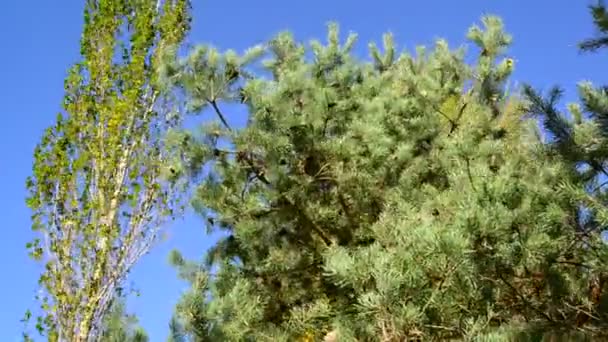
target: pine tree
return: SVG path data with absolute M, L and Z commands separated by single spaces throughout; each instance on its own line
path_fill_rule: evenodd
M 63 113 L 58 114 L 56 123 L 47 129 L 35 150 L 33 174 L 26 183 L 30 193 L 28 204 L 33 212 L 33 230 L 39 235 L 27 246 L 33 258 L 44 262 L 44 271 L 39 279 L 43 294 L 39 296 L 43 316 L 38 318 L 37 327 L 40 332 L 46 331 L 49 341 L 89 341 L 98 335 L 98 329 L 114 295 L 132 266 L 156 240 L 159 225 L 173 214 L 179 194 L 164 169 L 165 157 L 163 133 L 176 122 L 168 116 L 169 103 L 161 99 L 157 72 L 162 60 L 181 42 L 189 27 L 189 0 L 88 0 L 85 5 L 83 34 L 81 40 L 82 60 L 71 69 L 65 83 L 66 94 L 63 103 Z
M 384 51 L 371 44 L 371 62 L 358 61 L 350 54 L 357 37 L 351 33 L 342 44 L 337 24 L 330 25 L 326 45 L 314 40 L 309 49 L 284 32 L 261 48 L 252 49 L 241 57 L 230 51 L 224 54 L 210 47 L 199 47 L 188 57 L 170 66 L 168 76 L 187 96 L 192 112 L 210 107 L 220 121 L 204 126 L 200 132 L 174 131 L 170 139 L 180 150 L 181 164 L 175 168 L 198 182 L 193 205 L 213 228 L 226 234 L 208 253 L 204 264 L 186 261 L 177 252 L 171 256 L 182 278 L 193 284 L 177 306 L 175 315 L 191 341 L 369 341 L 472 339 L 493 340 L 528 339 L 547 332 L 575 331 L 598 332 L 587 289 L 594 274 L 587 269 L 603 260 L 582 242 L 572 222 L 579 222 L 578 197 L 570 190 L 581 184 L 566 163 L 547 155 L 533 121 L 524 118 L 518 97 L 507 96 L 505 86 L 514 66 L 512 59 L 503 57 L 511 41 L 499 18 L 488 16 L 469 30 L 468 37 L 479 50 L 477 62 L 467 66 L 463 49 L 452 50 L 440 39 L 434 49 L 418 48 L 415 56 L 397 51 L 391 35 L 384 35 Z M 240 130 L 232 127 L 224 110 L 225 104 L 242 102 L 248 113 L 248 125 Z M 258 56 L 265 56 L 261 72 L 256 62 Z
M 137 317 L 126 312 L 125 301 L 123 297 L 117 296 L 112 303 L 108 313 L 104 318 L 97 341 L 102 342 L 148 342 L 149 340 L 147 334 L 141 327 L 137 326 L 138 322 Z
M 527 109 L 529 113 L 539 118 L 548 134 L 546 152 L 550 156 L 565 161 L 570 169 L 570 177 L 574 184 L 563 188 L 578 205 L 571 224 L 577 235 L 577 240 L 571 243 L 583 246 L 586 254 L 578 258 L 585 268 L 584 285 L 588 288 L 586 303 L 579 308 L 578 319 L 592 325 L 597 329 L 605 329 L 605 323 L 608 318 L 608 249 L 602 236 L 608 224 L 608 191 L 607 184 L 608 170 L 606 164 L 608 160 L 608 87 L 604 86 L 597 87 L 586 81 L 578 84 L 580 103 L 568 103 L 566 112 L 561 111 L 559 107 L 563 92 L 560 87 L 553 87 L 545 96 L 528 85 L 524 89 L 527 101 Z M 585 40 L 579 44 L 580 51 L 593 52 L 608 46 L 608 12 L 603 2 L 599 2 L 589 7 L 598 36 Z
M 169 336 L 167 340 L 169 342 L 186 342 L 187 337 L 187 333 L 185 332 L 181 322 L 180 321 L 176 316 L 173 316 L 170 322 L 169 327 Z

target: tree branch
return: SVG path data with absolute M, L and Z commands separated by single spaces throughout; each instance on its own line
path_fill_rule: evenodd
M 213 108 L 219 118 L 222 123 L 227 129 L 232 131 L 232 129 L 225 117 L 221 111 L 215 99 L 214 100 L 210 100 L 209 102 Z
M 500 272 L 497 272 L 498 278 L 511 289 L 522 302 L 538 314 L 544 318 L 548 321 L 552 323 L 556 322 L 549 316 L 546 313 L 532 305 L 524 296 L 519 293 L 519 290 L 505 279 L 504 278 Z

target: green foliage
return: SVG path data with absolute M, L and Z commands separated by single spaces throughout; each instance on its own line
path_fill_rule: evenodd
M 42 316 L 35 318 L 36 329 L 50 341 L 148 342 L 148 336 L 125 311 L 121 284 L 134 263 L 157 241 L 159 226 L 181 209 L 181 199 L 193 188 L 192 206 L 221 237 L 201 261 L 186 261 L 176 250 L 169 259 L 190 287 L 181 298 L 170 323 L 168 341 L 356 341 L 461 340 L 472 341 L 605 339 L 608 319 L 608 249 L 600 234 L 608 223 L 606 165 L 608 158 L 608 88 L 580 83 L 580 104 L 568 104 L 569 118 L 558 109 L 562 91 L 556 87 L 545 96 L 526 85 L 521 99 L 506 89 L 515 61 L 505 55 L 512 40 L 498 17 L 486 16 L 466 34 L 478 52 L 474 63 L 465 63 L 465 48 L 452 49 L 441 39 L 432 48 L 418 47 L 414 53 L 398 52 L 392 34 L 384 35 L 382 45 L 369 44 L 370 61 L 357 60 L 352 53 L 358 36 L 351 33 L 343 40 L 337 24 L 330 23 L 326 42 L 298 43 L 288 31 L 241 54 L 198 45 L 183 60 L 175 53 L 189 28 L 189 0 L 87 0 L 81 48 L 83 60 L 72 68 L 65 83 L 64 109 L 35 150 L 33 174 L 27 181 L 35 238 L 26 245 L 32 257 L 46 265 L 40 279 Z M 608 12 L 602 2 L 589 8 L 599 35 L 580 44 L 582 51 L 594 51 L 608 45 Z M 178 129 L 182 97 L 189 113 L 210 109 L 219 120 L 192 131 Z M 248 116 L 245 128 L 231 126 L 225 105 L 245 107 Z M 552 139 L 545 142 L 528 113 L 540 118 Z M 22 322 L 33 319 L 28 309 Z
M 566 163 L 570 170 L 570 178 L 580 186 L 563 186 L 562 190 L 567 193 L 578 206 L 575 218 L 571 224 L 578 237 L 577 243 L 585 246 L 585 253 L 578 260 L 587 270 L 583 284 L 587 284 L 589 298 L 584 307 L 578 307 L 579 313 L 585 322 L 592 321 L 595 326 L 602 327 L 608 316 L 608 270 L 606 266 L 608 248 L 601 235 L 608 223 L 608 213 L 607 209 L 608 198 L 606 161 L 608 163 L 608 90 L 607 86 L 595 87 L 589 82 L 581 82 L 578 87 L 581 102 L 567 104 L 567 113 L 562 112 L 558 107 L 563 91 L 558 87 L 554 87 L 544 96 L 529 86 L 524 87 L 528 112 L 540 118 L 549 135 L 546 148 L 547 154 Z M 607 47 L 608 11 L 600 0 L 597 4 L 590 6 L 590 11 L 598 33 L 596 37 L 583 41 L 579 46 L 582 51 L 590 52 Z
M 169 332 L 170 332 L 169 336 L 167 340 L 169 342 L 186 342 L 187 340 L 186 341 L 187 336 L 181 323 L 177 317 L 173 316 L 170 322 L 169 327 Z
M 125 304 L 123 298 L 116 298 L 103 320 L 102 327 L 97 341 L 102 342 L 148 342 L 149 340 L 147 335 L 143 329 L 137 326 L 138 320 L 134 315 L 127 314 L 125 310 Z
M 88 341 L 95 336 L 112 298 L 132 265 L 143 255 L 156 240 L 159 225 L 176 210 L 180 194 L 164 174 L 166 160 L 163 136 L 165 131 L 177 123 L 166 118 L 168 103 L 161 98 L 156 72 L 162 60 L 169 58 L 189 28 L 189 2 L 185 0 L 149 1 L 128 0 L 87 0 L 85 8 L 81 52 L 83 59 L 71 69 L 65 83 L 64 111 L 57 116 L 56 123 L 47 129 L 34 153 L 33 175 L 26 181 L 30 194 L 27 202 L 33 213 L 33 230 L 39 235 L 27 246 L 32 257 L 44 263 L 44 271 L 40 278 L 42 293 L 39 299 L 44 316 L 38 320 L 37 329 L 47 332 L 49 341 Z
M 190 341 L 284 341 L 341 340 L 400 341 L 416 337 L 431 340 L 461 339 L 490 341 L 533 338 L 540 332 L 556 335 L 577 331 L 586 336 L 600 334 L 604 309 L 588 290 L 605 263 L 605 248 L 600 250 L 597 232 L 582 239 L 578 224 L 586 219 L 579 211 L 581 181 L 567 164 L 547 153 L 531 120 L 524 119 L 519 99 L 506 94 L 505 85 L 513 68 L 513 60 L 503 56 L 512 40 L 497 17 L 483 17 L 481 27 L 470 28 L 468 38 L 480 49 L 476 64 L 465 64 L 463 49 L 452 50 L 440 39 L 432 50 L 420 46 L 414 55 L 397 53 L 391 35 L 385 35 L 383 51 L 371 44 L 371 62 L 358 61 L 350 54 L 357 36 L 350 34 L 342 44 L 337 24 L 330 24 L 326 45 L 314 40 L 307 48 L 286 32 L 241 57 L 232 52 L 222 54 L 209 47 L 197 47 L 190 56 L 166 66 L 164 77 L 185 92 L 192 112 L 210 106 L 220 119 L 196 132 L 174 132 L 172 142 L 181 155 L 175 169 L 199 181 L 203 168 L 207 169 L 195 192 L 194 205 L 214 229 L 220 229 L 225 235 L 210 251 L 202 264 L 185 261 L 177 252 L 171 256 L 182 278 L 193 284 L 176 307 L 176 319 Z M 231 127 L 220 106 L 241 102 L 248 110 L 248 126 L 237 130 Z
M 584 51 L 595 51 L 602 48 L 608 46 L 608 13 L 605 6 L 604 2 L 600 0 L 595 5 L 591 5 L 590 8 L 594 23 L 594 25 L 600 34 L 597 37 L 585 40 L 579 44 L 580 49 Z

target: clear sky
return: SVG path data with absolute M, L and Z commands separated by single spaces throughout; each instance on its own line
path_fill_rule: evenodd
M 560 84 L 567 89 L 568 98 L 573 99 L 575 82 L 585 79 L 599 82 L 606 81 L 604 54 L 590 56 L 578 54 L 575 44 L 594 33 L 585 1 L 557 0 L 472 0 L 461 1 L 347 0 L 320 1 L 242 0 L 194 0 L 194 28 L 189 39 L 191 43 L 210 42 L 223 49 L 232 48 L 239 50 L 268 39 L 280 30 L 289 29 L 300 39 L 325 38 L 325 24 L 330 20 L 339 22 L 343 30 L 359 32 L 359 51 L 363 51 L 369 41 L 379 41 L 383 32 L 392 31 L 400 47 L 409 49 L 419 44 L 431 44 L 436 37 L 444 37 L 454 46 L 463 43 L 467 28 L 486 12 L 503 16 L 508 31 L 515 36 L 511 54 L 517 60 L 515 80 L 528 82 L 545 89 L 554 84 Z M 63 94 L 63 82 L 67 68 L 78 59 L 83 0 L 5 0 L 0 2 L 0 119 L 4 130 L 0 135 L 0 207 L 2 211 L 2 233 L 0 240 L 0 258 L 4 280 L 0 281 L 0 341 L 19 341 L 21 325 L 19 321 L 25 309 L 32 306 L 39 267 L 28 259 L 24 246 L 31 236 L 29 214 L 24 204 L 24 180 L 30 174 L 33 149 L 45 127 L 51 124 L 60 106 Z M 212 241 L 204 235 L 203 225 L 196 217 L 190 215 L 171 227 L 169 240 L 142 260 L 134 270 L 131 279 L 143 294 L 130 302 L 154 342 L 165 340 L 172 308 L 184 287 L 166 261 L 168 252 L 175 247 L 180 248 L 188 258 L 199 258 Z

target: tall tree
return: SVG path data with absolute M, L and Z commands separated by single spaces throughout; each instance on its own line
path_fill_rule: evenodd
M 201 133 L 183 132 L 172 135 L 173 143 L 182 147 L 182 165 L 176 169 L 201 179 L 193 204 L 212 226 L 227 234 L 209 251 L 203 264 L 184 260 L 177 252 L 171 257 L 181 276 L 193 285 L 175 308 L 180 325 L 192 341 L 316 341 L 401 341 L 415 337 L 431 340 L 464 339 L 527 340 L 547 334 L 578 333 L 589 336 L 602 336 L 603 314 L 593 290 L 607 250 L 599 248 L 597 236 L 582 237 L 579 225 L 587 220 L 579 211 L 581 178 L 574 177 L 569 164 L 546 153 L 534 121 L 524 117 L 520 98 L 507 96 L 505 85 L 514 67 L 511 59 L 504 56 L 511 41 L 499 18 L 490 16 L 469 30 L 468 37 L 479 50 L 476 64 L 466 65 L 463 50 L 451 51 L 445 41 L 438 41 L 433 51 L 419 47 L 415 56 L 397 53 L 391 35 L 384 36 L 384 51 L 371 45 L 371 62 L 360 62 L 350 54 L 357 36 L 351 35 L 342 44 L 337 25 L 331 25 L 326 45 L 314 40 L 308 49 L 284 32 L 268 43 L 261 75 L 248 66 L 259 49 L 238 58 L 233 52 L 222 54 L 209 47 L 200 47 L 174 67 L 175 79 L 196 111 L 209 106 L 220 120 L 204 127 Z M 246 128 L 234 129 L 223 105 L 237 101 L 247 106 L 249 118 Z
M 39 298 L 45 315 L 38 320 L 38 329 L 46 330 L 50 341 L 90 341 L 98 335 L 98 329 L 116 291 L 133 265 L 155 243 L 160 225 L 174 213 L 179 197 L 164 165 L 166 159 L 163 138 L 164 132 L 177 122 L 167 114 L 170 106 L 161 99 L 157 72 L 163 58 L 175 51 L 189 29 L 189 0 L 88 0 L 85 5 L 83 34 L 81 40 L 82 60 L 71 69 L 65 83 L 66 94 L 55 124 L 47 129 L 35 150 L 33 172 L 27 183 L 30 195 L 27 201 L 33 212 L 33 230 L 39 235 L 28 246 L 32 257 L 45 263 L 40 280 L 43 292 Z
M 572 179 L 576 180 L 579 186 L 563 187 L 563 191 L 569 192 L 577 205 L 575 218 L 572 222 L 573 229 L 577 232 L 577 238 L 572 244 L 585 246 L 589 261 L 585 263 L 586 272 L 585 281 L 588 288 L 588 301 L 580 307 L 584 320 L 594 324 L 599 329 L 605 328 L 605 324 L 608 320 L 608 246 L 605 234 L 608 224 L 608 86 L 594 86 L 590 81 L 579 82 L 578 89 L 580 101 L 567 104 L 567 110 L 563 111 L 559 108 L 563 93 L 561 87 L 553 87 L 544 95 L 527 84 L 523 90 L 527 100 L 527 111 L 540 119 L 547 133 L 546 144 L 546 154 L 564 161 L 569 165 Z M 597 33 L 595 37 L 584 40 L 578 45 L 581 52 L 594 52 L 608 47 L 608 11 L 602 0 L 589 7 Z
M 398 54 L 391 35 L 384 36 L 384 51 L 371 45 L 372 62 L 360 62 L 350 54 L 357 36 L 351 35 L 342 44 L 337 26 L 331 24 L 326 45 L 313 40 L 309 50 L 285 32 L 268 43 L 261 75 L 248 66 L 260 52 L 257 48 L 241 57 L 232 52 L 223 54 L 210 47 L 200 47 L 174 67 L 176 85 L 185 91 L 194 112 L 209 106 L 220 119 L 198 132 L 176 132 L 171 139 L 182 148 L 183 164 L 175 169 L 201 178 L 193 204 L 212 226 L 227 234 L 208 253 L 205 263 L 187 262 L 177 252 L 172 258 L 181 276 L 193 285 L 177 306 L 177 316 L 192 341 L 310 341 L 318 339 L 348 341 L 401 341 L 414 337 L 433 340 L 484 338 L 490 340 L 529 338 L 540 332 L 581 331 L 592 335 L 600 332 L 587 289 L 595 274 L 587 269 L 603 260 L 582 243 L 572 222 L 579 222 L 578 197 L 569 190 L 581 184 L 564 162 L 546 155 L 533 121 L 525 119 L 517 98 L 506 96 L 505 84 L 514 67 L 513 60 L 504 56 L 511 41 L 499 18 L 487 16 L 467 34 L 479 51 L 476 64 L 466 65 L 463 50 L 451 51 L 445 41 L 438 41 L 433 51 L 418 47 L 416 55 Z M 246 128 L 231 127 L 223 105 L 236 102 L 245 104 L 249 116 Z

